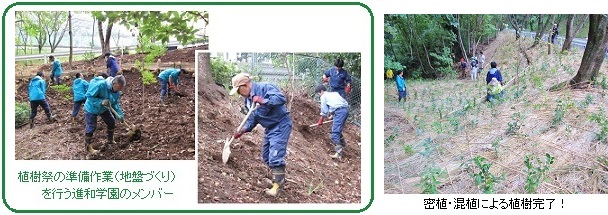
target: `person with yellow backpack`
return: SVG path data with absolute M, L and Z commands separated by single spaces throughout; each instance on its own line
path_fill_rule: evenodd
M 386 73 L 386 77 L 387 79 L 392 80 L 394 76 L 393 70 L 392 69 L 388 69 Z

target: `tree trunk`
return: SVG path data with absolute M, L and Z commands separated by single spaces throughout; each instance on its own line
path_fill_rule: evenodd
M 110 41 L 111 37 L 112 29 L 114 23 L 111 21 L 109 21 L 106 29 L 106 33 L 104 42 L 104 46 L 103 53 L 107 53 L 111 51 Z
M 569 51 L 570 51 L 572 42 L 575 37 L 589 17 L 588 15 L 583 15 L 584 17 L 578 24 L 575 29 L 572 29 L 574 24 L 575 16 L 577 15 L 569 15 L 568 17 L 566 29 L 566 37 L 564 43 L 562 47 L 562 52 Z
M 466 51 L 464 47 L 464 45 L 462 39 L 460 28 L 460 15 L 458 14 L 456 14 L 457 22 L 459 23 L 457 29 L 457 34 L 459 45 L 461 49 L 463 56 L 462 56 L 465 60 L 465 62 L 468 62 L 468 59 Z
M 570 80 L 571 85 L 586 83 L 589 83 L 596 78 L 601 68 L 601 66 L 605 58 L 606 52 L 608 48 L 608 18 L 606 15 L 598 14 L 591 14 L 589 17 L 589 29 L 587 45 L 578 71 L 575 77 Z
M 227 97 L 227 93 L 225 89 L 217 85 L 214 80 L 211 72 L 211 68 L 210 53 L 198 53 L 198 68 L 199 68 L 197 76 L 198 76 L 198 92 L 200 100 L 199 104 L 207 103 L 211 103 L 213 105 L 219 105 L 224 106 L 219 102 L 225 101 Z
M 41 51 L 46 42 L 46 33 L 41 28 L 41 32 L 40 30 L 37 40 L 38 40 L 38 51 L 40 55 L 41 53 Z
M 533 44 L 530 48 L 534 48 L 536 46 L 541 42 L 543 33 L 544 33 L 551 22 L 554 18 L 554 14 L 549 16 L 544 24 L 542 24 L 542 15 L 539 15 L 538 28 L 539 28 L 537 32 L 536 33 L 535 40 Z M 550 41 L 551 34 L 548 35 L 549 41 Z
M 68 16 L 69 34 L 69 39 L 70 43 L 69 52 L 69 68 L 72 69 L 73 51 L 73 44 L 72 19 L 71 11 L 68 11 Z
M 93 26 L 92 27 L 91 41 L 90 45 L 92 49 L 94 47 L 94 43 L 95 27 L 96 19 L 94 18 Z
M 103 28 L 102 24 L 104 23 L 100 20 L 98 20 L 98 31 L 100 39 L 100 43 L 102 48 L 102 55 L 106 53 L 110 52 L 110 41 L 112 29 L 114 23 L 112 21 L 108 21 L 108 24 L 106 28 L 105 37 L 104 35 Z
M 103 24 L 102 20 L 98 20 L 97 22 L 98 28 L 98 32 L 100 40 L 100 44 L 102 48 L 102 53 L 105 53 L 105 48 L 106 50 L 104 39 L 105 39 L 103 31 Z

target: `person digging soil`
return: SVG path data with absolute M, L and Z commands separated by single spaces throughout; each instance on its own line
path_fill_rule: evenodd
M 259 124 L 266 128 L 266 134 L 262 149 L 262 154 L 263 160 L 272 171 L 273 179 L 273 183 L 272 188 L 265 191 L 266 195 L 277 196 L 278 192 L 283 188 L 285 181 L 285 157 L 287 153 L 287 147 L 293 123 L 285 104 L 287 102 L 286 98 L 276 85 L 262 82 L 258 83 L 251 81 L 248 73 L 240 73 L 232 78 L 232 84 L 233 88 L 229 94 L 233 95 L 238 92 L 241 96 L 245 98 L 245 107 L 251 107 L 254 102 L 261 106 L 253 111 L 243 127 L 240 131 L 236 131 L 232 138 L 237 139 L 245 133 L 250 132 Z
M 85 148 L 89 155 L 99 152 L 93 148 L 91 144 L 93 133 L 96 129 L 97 117 L 100 116 L 107 126 L 107 140 L 106 144 L 115 144 L 114 138 L 115 120 L 117 119 L 122 122 L 124 122 L 124 115 L 120 107 L 119 103 L 121 91 L 126 84 L 125 76 L 119 75 L 118 76 L 105 79 L 101 77 L 95 77 L 91 82 L 88 90 L 86 94 L 85 111 L 85 119 L 86 123 L 85 134 Z M 111 106 L 118 114 L 114 116 L 106 106 Z

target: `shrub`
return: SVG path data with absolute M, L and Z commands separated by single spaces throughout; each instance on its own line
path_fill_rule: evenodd
M 65 84 L 62 84 L 58 85 L 54 85 L 49 88 L 51 88 L 55 90 L 61 94 L 67 93 L 71 92 L 71 87 Z
M 29 104 L 24 102 L 23 103 L 19 102 L 18 101 L 15 105 L 15 125 L 16 127 L 20 127 L 28 123 L 29 121 L 30 114 L 31 110 Z

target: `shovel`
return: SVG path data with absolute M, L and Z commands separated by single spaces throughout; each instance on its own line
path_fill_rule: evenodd
M 130 125 L 126 120 L 123 120 L 126 125 L 127 125 L 128 129 L 128 131 L 127 136 L 128 136 L 130 141 L 136 141 L 141 139 L 141 130 L 135 126 L 134 125 Z M 111 105 L 105 106 L 105 107 L 109 109 L 110 109 L 112 113 L 116 116 L 118 116 L 118 113 L 113 109 Z
M 311 125 L 303 125 L 301 126 L 301 130 L 309 131 L 310 128 L 315 127 L 320 125 L 316 124 L 313 124 Z M 328 120 L 330 121 L 324 121 L 321 125 L 331 122 L 333 122 L 333 120 Z
M 225 144 L 223 148 L 222 155 L 222 159 L 224 164 L 226 164 L 228 162 L 231 151 L 230 150 L 230 145 L 233 140 L 234 140 L 234 136 L 232 136 L 229 140 L 227 137 Z M 250 108 L 247 114 L 237 129 L 237 131 L 240 131 L 249 117 L 253 112 L 253 111 L 259 107 L 258 105 L 254 103 L 254 107 Z

